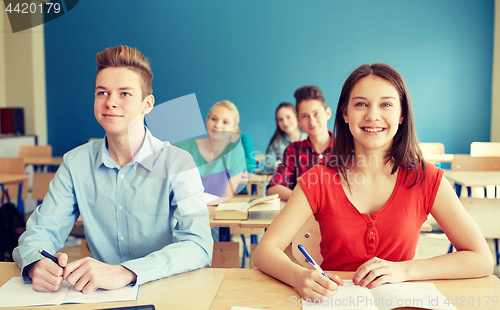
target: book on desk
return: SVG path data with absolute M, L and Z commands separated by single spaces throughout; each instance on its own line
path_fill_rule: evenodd
M 215 210 L 215 219 L 238 220 L 245 220 L 251 218 L 263 218 L 270 217 L 274 218 L 281 210 L 281 202 L 278 194 L 262 197 L 261 197 L 245 202 L 223 203 L 219 204 Z

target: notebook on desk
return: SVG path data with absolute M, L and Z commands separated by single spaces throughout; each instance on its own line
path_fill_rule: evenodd
M 219 204 L 215 210 L 215 219 L 243 220 L 248 219 L 250 214 L 254 218 L 261 216 L 265 216 L 266 213 L 272 213 L 273 216 L 280 212 L 281 208 L 281 204 L 280 199 L 278 194 L 257 198 L 247 202 L 225 203 Z
M 321 301 L 319 300 L 315 303 L 302 300 L 303 310 L 336 309 L 348 310 L 353 309 L 380 310 L 387 310 L 406 307 L 414 308 L 440 310 L 445 310 L 458 309 L 446 298 L 440 293 L 433 283 L 410 283 L 384 284 L 372 289 L 365 287 L 361 287 L 353 284 L 352 280 L 345 280 L 345 286 L 340 286 L 335 295 L 330 297 L 326 297 Z
M 68 282 L 64 281 L 60 289 L 56 292 L 51 293 L 39 292 L 33 290 L 31 284 L 25 284 L 22 277 L 14 277 L 0 288 L 0 307 L 40 306 L 43 305 L 59 305 L 67 303 L 99 303 L 125 301 L 133 301 L 137 299 L 139 285 L 133 287 L 127 286 L 121 289 L 115 290 L 98 290 L 89 294 L 84 294 L 75 290 Z

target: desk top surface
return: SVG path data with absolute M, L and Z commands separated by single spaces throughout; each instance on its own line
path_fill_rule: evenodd
M 62 161 L 63 161 L 63 157 L 23 157 L 26 166 L 27 165 L 61 165 Z
M 29 174 L 0 174 L 0 184 L 11 183 L 22 181 L 27 181 L 29 178 Z
M 445 175 L 447 179 L 451 181 L 459 184 L 465 186 L 479 186 L 496 185 L 500 185 L 500 171 L 469 171 L 449 170 L 445 170 Z
M 452 154 L 423 154 L 424 159 L 429 162 L 452 162 L 454 155 Z
M 205 268 L 140 285 L 137 301 L 96 304 L 74 304 L 58 306 L 44 306 L 44 309 L 64 308 L 69 309 L 94 309 L 147 304 L 154 304 L 157 309 L 174 309 L 178 310 L 189 309 L 197 309 L 228 310 L 235 306 L 269 309 L 300 309 L 293 305 L 294 296 L 299 297 L 298 293 L 291 287 L 255 269 L 227 269 Z M 458 302 L 457 309 L 496 309 L 500 308 L 499 302 L 493 307 L 492 297 L 500 298 L 500 280 L 494 276 L 475 279 L 423 281 L 427 282 L 433 282 L 442 294 L 452 300 L 456 297 Z M 8 281 L 11 277 L 20 275 L 20 271 L 15 263 L 6 263 L 0 262 L 0 286 Z M 353 272 L 326 272 L 331 275 L 336 274 L 343 279 L 352 279 Z M 489 305 L 486 307 L 486 296 L 490 296 Z M 32 307 L 26 308 L 3 308 L 6 309 L 35 309 Z M 460 305 L 461 299 L 465 299 L 465 306 Z

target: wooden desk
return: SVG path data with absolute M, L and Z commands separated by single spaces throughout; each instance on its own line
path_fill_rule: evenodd
M 287 285 L 254 269 L 228 269 L 213 303 L 211 309 L 214 310 L 227 310 L 234 306 L 249 307 L 267 309 L 301 309 L 297 306 L 293 306 L 290 299 L 294 296 L 299 296 L 295 290 Z M 460 298 L 465 298 L 465 307 L 458 305 L 457 308 L 462 309 L 500 309 L 500 280 L 494 276 L 477 279 L 453 280 L 445 280 L 423 281 L 424 282 L 433 282 L 439 290 L 445 297 L 449 296 L 451 301 L 455 296 L 460 304 Z M 343 279 L 352 279 L 353 272 L 326 272 L 330 275 L 337 274 Z M 492 302 L 490 298 L 489 306 L 485 306 L 486 300 L 485 296 L 494 296 L 498 298 L 497 306 L 492 306 Z M 471 306 L 467 306 L 467 299 L 470 298 Z M 471 303 L 473 298 L 476 303 Z M 481 301 L 481 305 L 477 304 Z
M 25 164 L 26 165 L 47 166 L 58 166 L 62 164 L 63 158 L 64 157 L 23 157 Z
M 447 179 L 453 182 L 463 186 L 478 187 L 482 187 L 490 185 L 500 186 L 500 171 L 463 171 L 445 170 L 445 175 Z
M 28 181 L 29 177 L 29 175 L 27 174 L 0 174 L 0 184 L 16 183 Z
M 463 171 L 445 170 L 445 174 L 444 174 L 447 179 L 455 184 L 455 189 L 459 198 L 461 195 L 462 186 L 471 187 L 485 187 L 489 185 L 500 186 L 500 171 Z
M 264 162 L 265 160 L 265 158 L 266 154 L 256 154 L 255 157 L 256 161 L 259 162 Z
M 249 307 L 267 309 L 301 309 L 291 303 L 293 296 L 299 297 L 298 293 L 291 287 L 255 269 L 228 269 L 206 268 L 147 283 L 140 286 L 137 301 L 94 304 L 70 304 L 59 306 L 44 306 L 44 309 L 94 309 L 147 304 L 154 304 L 157 309 L 185 309 L 228 310 L 235 306 Z M 494 276 L 476 279 L 423 281 L 427 282 L 433 282 L 442 294 L 452 300 L 456 297 L 458 302 L 465 300 L 466 306 L 456 306 L 460 309 L 500 309 L 500 280 Z M 0 262 L 0 286 L 15 276 L 20 276 L 20 271 L 16 264 Z M 343 279 L 352 279 L 353 272 L 326 272 L 330 275 L 337 274 Z M 498 301 L 497 306 L 493 306 L 491 299 L 486 307 L 486 296 L 495 296 Z M 17 308 L 1 308 L 10 310 L 21 309 L 36 309 L 33 307 Z M 466 305 L 469 300 L 470 305 Z
M 190 272 L 173 276 L 144 284 L 140 286 L 137 300 L 133 301 L 110 303 L 78 304 L 67 304 L 59 306 L 43 306 L 43 309 L 98 309 L 148 304 L 154 304 L 157 310 L 164 309 L 188 310 L 197 309 L 210 309 L 212 303 L 222 282 L 227 270 L 225 269 L 205 268 Z M 20 270 L 15 263 L 10 263 L 0 262 L 0 285 L 4 284 L 14 276 L 20 276 Z M 1 309 L 21 310 L 24 309 L 31 310 L 38 309 L 38 307 L 18 307 L 14 308 L 0 308 Z
M 29 178 L 29 174 L 0 174 L 0 195 L 4 188 L 4 184 L 17 183 L 18 185 L 17 200 L 18 198 L 17 205 L 17 210 L 22 214 L 24 214 L 23 192 L 23 186 L 27 186 Z M 9 199 L 13 200 L 16 198 L 9 194 Z
M 451 163 L 454 157 L 454 155 L 452 154 L 423 154 L 424 159 L 429 162 L 434 163 L 445 162 L 449 162 Z
M 264 191 L 265 191 L 264 187 L 264 183 L 269 183 L 273 175 L 249 173 L 248 175 L 247 182 L 250 186 L 257 186 L 257 191 L 256 196 L 260 196 L 260 197 L 264 196 Z M 252 193 L 251 189 L 249 188 L 249 193 Z

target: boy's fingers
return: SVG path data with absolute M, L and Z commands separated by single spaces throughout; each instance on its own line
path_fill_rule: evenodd
M 54 255 L 58 260 L 59 265 L 64 268 L 67 265 L 68 261 L 68 255 L 65 253 L 59 253 L 59 252 Z
M 54 276 L 59 277 L 61 277 L 63 274 L 63 268 L 60 266 L 56 264 L 51 260 L 47 258 L 43 258 L 41 262 L 41 266 L 51 274 Z

